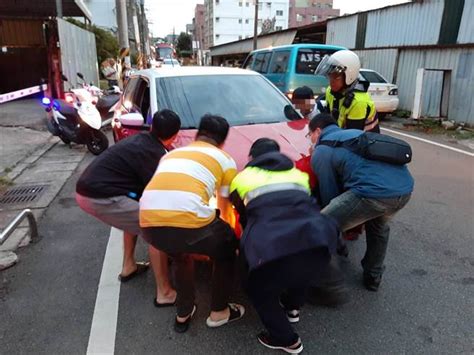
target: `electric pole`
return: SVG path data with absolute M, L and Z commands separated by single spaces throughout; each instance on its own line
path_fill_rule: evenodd
M 124 87 L 125 72 L 131 67 L 130 63 L 129 50 L 128 25 L 127 18 L 127 13 L 126 0 L 116 0 L 116 9 L 117 21 L 120 52 L 119 57 L 120 55 L 121 67 L 120 80 Z
M 57 14 L 57 18 L 61 18 L 63 17 L 63 13 L 62 0 L 56 0 L 56 6 Z
M 253 45 L 253 49 L 256 50 L 257 48 L 258 22 L 258 0 L 255 0 L 255 6 L 254 25 L 254 30 Z

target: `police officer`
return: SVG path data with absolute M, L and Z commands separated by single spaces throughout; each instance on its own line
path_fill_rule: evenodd
M 358 80 L 361 65 L 358 55 L 349 50 L 342 50 L 336 52 L 330 56 L 325 56 L 315 71 L 315 75 L 323 75 L 329 78 L 329 86 L 326 91 L 325 97 L 328 112 L 332 114 L 333 118 L 337 121 L 338 126 L 344 129 L 357 129 L 379 133 L 380 129 L 374 103 L 368 92 L 369 82 Z
M 258 339 L 261 344 L 272 349 L 280 349 L 289 353 L 300 353 L 303 348 L 301 340 L 289 324 L 299 322 L 299 309 L 304 302 L 308 286 L 315 278 L 315 274 L 326 268 L 330 258 L 330 253 L 334 251 L 338 232 L 335 223 L 331 218 L 321 215 L 315 201 L 310 194 L 308 175 L 294 168 L 292 160 L 280 153 L 278 143 L 268 138 L 261 138 L 254 142 L 249 153 L 250 161 L 244 170 L 237 175 L 230 186 L 231 198 L 240 215 L 240 221 L 244 228 L 240 244 L 241 252 L 248 264 L 248 278 L 246 288 L 249 296 L 267 331 L 258 334 Z

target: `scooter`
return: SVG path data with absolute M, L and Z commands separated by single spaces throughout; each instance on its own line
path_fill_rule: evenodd
M 105 134 L 100 130 L 103 126 L 100 114 L 94 105 L 87 100 L 80 101 L 74 92 L 66 93 L 65 100 L 59 99 L 52 99 L 48 97 L 43 97 L 42 102 L 45 109 L 48 114 L 47 125 L 48 130 L 54 135 L 59 137 L 66 145 L 72 142 L 79 144 L 85 144 L 90 152 L 95 155 L 98 155 L 108 148 L 109 142 Z M 67 81 L 67 78 L 63 76 L 63 80 Z M 77 95 L 82 95 L 78 91 Z
M 112 86 L 107 90 L 103 90 L 93 85 L 88 85 L 85 79 L 83 74 L 78 72 L 77 75 L 82 81 L 82 88 L 89 92 L 91 96 L 91 101 L 96 107 L 99 112 L 101 117 L 103 121 L 103 125 L 110 124 L 113 117 L 114 109 L 116 103 L 120 100 L 121 91 L 118 86 Z M 81 89 L 75 89 L 71 91 L 78 90 L 83 90 Z

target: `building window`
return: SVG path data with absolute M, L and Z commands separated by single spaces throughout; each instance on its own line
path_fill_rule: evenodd
M 242 2 L 239 2 L 239 7 L 242 7 Z
M 300 14 L 296 14 L 296 21 L 298 22 L 302 22 L 303 20 L 303 16 Z
M 280 31 L 284 28 L 281 26 L 275 26 L 275 30 L 278 31 Z
M 216 22 L 219 22 L 220 18 L 218 17 L 215 18 Z
M 219 0 L 215 0 L 215 3 L 218 4 L 219 4 Z
M 277 10 L 276 12 L 276 16 L 283 16 L 283 10 Z
M 245 22 L 247 24 L 249 24 L 249 19 L 246 19 Z
M 249 2 L 246 2 L 246 7 L 249 7 Z
M 238 22 L 240 24 L 242 24 L 242 19 L 239 19 Z
M 216 39 L 219 39 L 220 35 L 218 34 L 216 34 Z
M 317 22 L 318 20 L 318 16 L 316 15 L 312 15 L 311 19 L 312 17 L 312 22 Z
M 258 11 L 261 11 L 262 9 L 262 3 L 259 3 L 258 6 Z
M 271 2 L 268 2 L 266 3 L 267 7 L 271 7 Z

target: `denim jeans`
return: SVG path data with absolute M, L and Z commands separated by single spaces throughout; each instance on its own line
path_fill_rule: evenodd
M 365 223 L 366 233 L 366 241 L 367 247 L 365 255 L 361 262 L 364 271 L 364 275 L 375 277 L 381 276 L 384 270 L 384 263 L 388 242 L 390 229 L 388 223 L 391 218 L 401 209 L 406 205 L 410 198 L 411 194 L 401 196 L 393 198 L 367 198 L 359 196 L 349 190 L 332 200 L 320 213 L 330 215 L 338 221 L 341 231 L 346 231 L 358 225 Z

